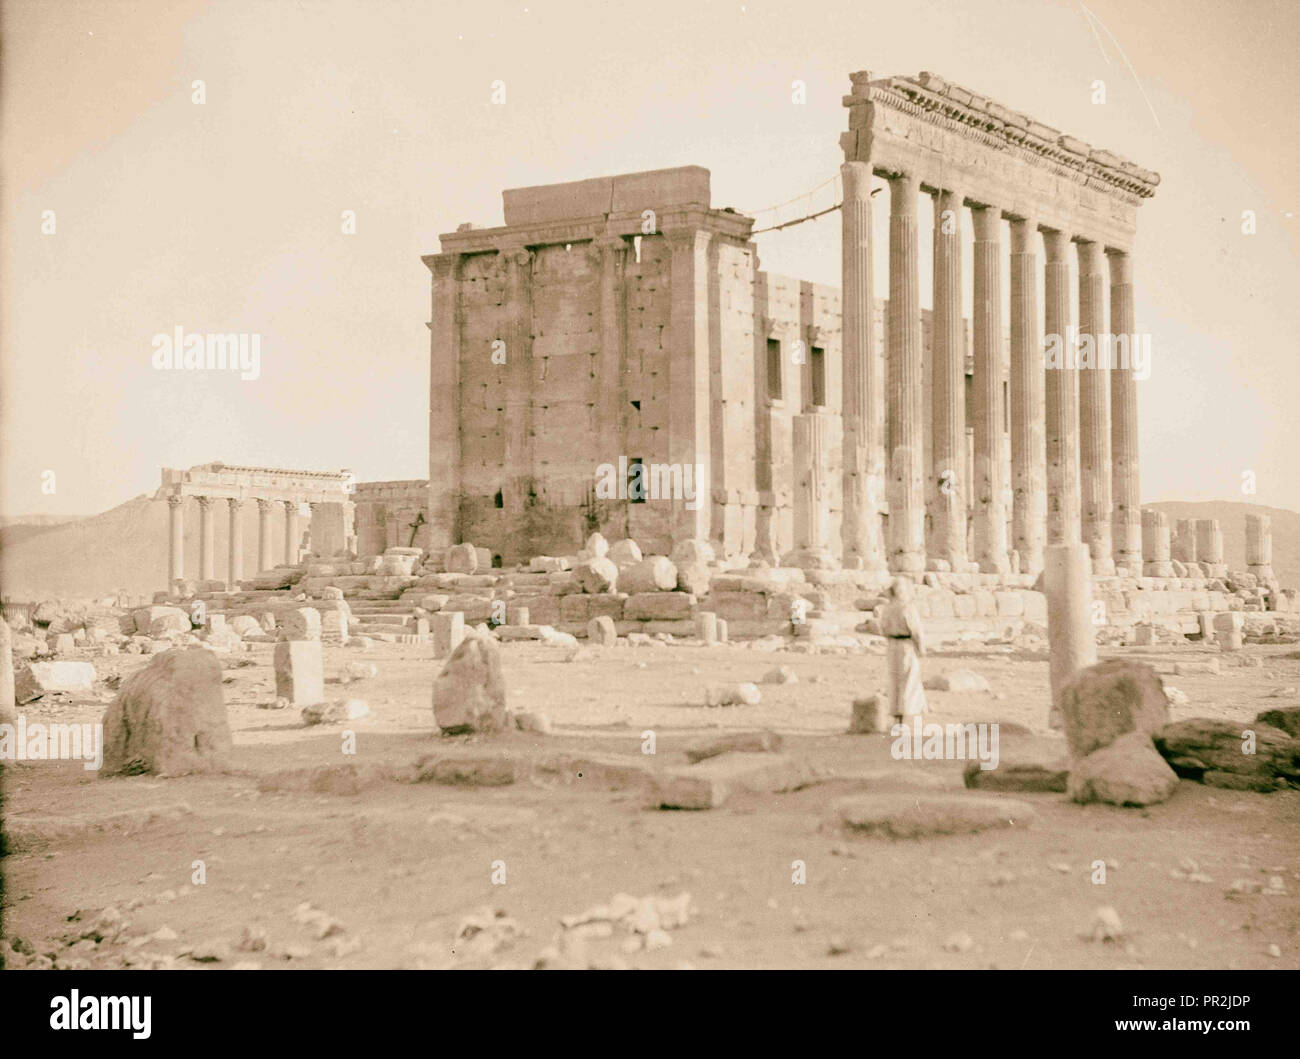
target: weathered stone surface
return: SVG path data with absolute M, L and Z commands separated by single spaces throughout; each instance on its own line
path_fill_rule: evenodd
M 710 588 L 711 576 L 707 567 L 702 564 L 688 562 L 686 563 L 676 563 L 677 569 L 677 589 L 682 592 L 702 596 L 707 595 Z
M 230 630 L 241 637 L 261 634 L 263 629 L 256 619 L 248 615 L 241 615 L 231 619 L 229 623 Z
M 695 634 L 704 644 L 710 646 L 718 642 L 718 620 L 716 614 L 706 611 L 695 613 Z
M 449 658 L 462 643 L 465 636 L 465 620 L 463 611 L 453 610 L 440 612 L 432 615 L 433 657 L 438 658 Z
M 509 724 L 499 647 L 492 639 L 476 635 L 466 639 L 454 651 L 434 683 L 432 696 L 435 719 L 443 732 L 453 734 L 475 731 L 490 732 L 504 730 Z
M 715 561 L 715 553 L 711 544 L 707 541 L 699 539 L 685 539 L 677 542 L 671 550 L 670 558 L 678 566 L 693 564 L 704 566 Z
M 633 565 L 620 569 L 619 580 L 619 590 L 630 595 L 645 593 L 673 591 L 677 586 L 677 571 L 675 566 L 666 556 L 652 556 Z
M 798 676 L 790 666 L 782 665 L 765 672 L 761 683 L 768 684 L 793 684 L 798 683 Z
M 1142 806 L 1167 800 L 1178 786 L 1178 777 L 1156 750 L 1148 733 L 1144 731 L 1131 731 L 1118 737 L 1112 742 L 1072 764 L 1067 789 L 1071 800 L 1080 803 L 1101 802 L 1121 806 Z
M 1269 726 L 1283 731 L 1294 738 L 1300 738 L 1300 705 L 1274 709 L 1262 712 L 1255 719 L 1256 724 Z
M 23 704 L 34 700 L 47 693 L 60 692 L 87 692 L 91 690 L 95 679 L 95 671 L 91 662 L 79 661 L 31 662 L 20 669 L 15 680 L 15 700 L 17 704 Z
M 362 718 L 369 715 L 371 711 L 367 702 L 360 699 L 338 700 L 329 704 L 322 703 L 306 706 L 300 714 L 305 725 L 312 725 L 341 723 Z
M 444 568 L 447 573 L 475 574 L 479 567 L 478 554 L 474 546 L 470 544 L 457 544 L 450 547 L 446 550 L 444 560 Z
M 848 732 L 852 734 L 874 734 L 888 732 L 890 725 L 890 717 L 888 711 L 888 705 L 884 696 L 874 695 L 854 699 L 852 705 L 852 715 Z
M 649 621 L 680 620 L 691 619 L 697 601 L 694 596 L 678 592 L 647 592 L 629 596 L 624 607 L 624 619 L 630 621 Z
M 587 539 L 583 549 L 587 558 L 601 558 L 607 555 L 610 545 L 604 536 L 598 532 L 593 532 Z
M 149 772 L 165 776 L 218 769 L 232 744 L 222 693 L 222 666 L 215 656 L 205 649 L 171 649 L 157 656 L 148 666 L 129 677 L 104 715 L 104 758 L 101 776 Z
M 712 707 L 739 705 L 757 705 L 761 700 L 761 692 L 755 684 L 746 682 L 732 685 L 715 686 L 706 690 L 706 705 Z
M 925 678 L 924 685 L 926 689 L 963 693 L 989 692 L 990 686 L 986 678 L 971 670 L 963 668 Z
M 1122 735 L 1132 731 L 1141 731 L 1149 736 L 1169 721 L 1168 703 L 1161 680 L 1152 667 L 1143 663 L 1114 659 L 1096 664 L 1082 671 L 1061 690 L 1061 707 L 1067 740 L 1072 758 L 1078 760 L 1101 748 L 1109 745 Z
M 0 723 L 13 723 L 16 716 L 14 708 L 16 703 L 15 694 L 15 679 L 13 663 L 11 630 L 4 618 L 0 616 Z
M 618 586 L 619 574 L 619 567 L 607 557 L 593 557 L 582 562 L 575 566 L 573 572 L 576 582 L 584 593 L 597 594 L 614 592 Z
M 1037 815 L 1028 804 L 1015 800 L 963 794 L 932 794 L 918 791 L 900 792 L 882 791 L 838 800 L 831 807 L 832 821 L 849 832 L 889 838 L 918 838 L 944 835 L 973 833 L 989 829 L 1030 826 Z
M 141 633 L 149 635 L 154 638 L 159 638 L 171 631 L 190 632 L 192 625 L 189 614 L 178 607 L 154 606 L 137 610 L 135 614 L 136 629 Z
M 609 546 L 606 557 L 617 564 L 620 568 L 625 564 L 632 564 L 639 563 L 643 557 L 640 549 L 636 542 L 630 539 L 625 539 L 616 542 Z
M 1166 724 L 1154 734 L 1155 747 L 1180 777 L 1202 781 L 1208 785 L 1267 792 L 1289 784 L 1300 785 L 1300 739 L 1258 721 L 1251 724 L 1198 718 Z
M 966 788 L 1014 793 L 1038 793 L 1051 792 L 1062 793 L 1067 790 L 1070 764 L 1066 759 L 1049 760 L 1001 749 L 996 768 L 982 769 L 978 760 L 970 760 L 964 768 L 963 780 Z
M 275 644 L 273 656 L 276 696 L 285 699 L 293 706 L 306 706 L 319 704 L 324 701 L 324 679 L 322 645 L 319 640 L 280 641 Z
M 589 642 L 607 647 L 613 647 L 617 640 L 617 631 L 613 619 L 606 615 L 600 615 L 587 622 L 587 637 Z
M 282 639 L 292 641 L 320 641 L 322 632 L 322 624 L 320 611 L 313 607 L 300 607 L 281 614 L 279 629 Z
M 816 773 L 806 763 L 782 754 L 763 752 L 756 753 L 724 752 L 689 768 L 668 771 L 658 777 L 650 796 L 651 805 L 666 809 L 709 809 L 723 805 L 735 792 L 778 793 L 796 790 L 816 781 Z
M 771 731 L 761 731 L 727 733 L 702 739 L 694 743 L 686 749 L 686 756 L 693 764 L 726 753 L 777 753 L 781 751 L 783 740 L 779 734 Z

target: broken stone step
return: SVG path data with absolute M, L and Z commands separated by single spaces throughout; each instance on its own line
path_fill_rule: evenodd
M 831 807 L 831 823 L 850 833 L 876 837 L 899 838 L 917 838 L 974 833 L 991 829 L 1030 826 L 1037 815 L 1029 804 L 1015 800 L 962 794 L 947 795 L 912 792 L 881 792 L 838 799 Z

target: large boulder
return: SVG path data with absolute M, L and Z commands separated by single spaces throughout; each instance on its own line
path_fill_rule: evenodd
M 432 700 L 435 720 L 444 733 L 493 732 L 507 729 L 509 722 L 499 648 L 494 639 L 474 634 L 466 638 L 455 650 L 434 682 Z
M 1072 800 L 1079 803 L 1101 802 L 1121 806 L 1143 806 L 1164 801 L 1172 795 L 1179 782 L 1178 777 L 1155 748 L 1150 735 L 1142 731 L 1132 731 L 1116 737 L 1111 743 L 1072 763 L 1066 790 Z
M 644 593 L 675 590 L 677 586 L 677 568 L 666 556 L 652 556 L 626 568 L 620 568 L 618 589 L 630 595 Z
M 1170 719 L 1167 698 L 1160 678 L 1152 667 L 1146 664 L 1119 659 L 1111 659 L 1086 668 L 1062 689 L 1061 706 L 1067 742 L 1073 759 L 1078 760 L 1114 742 L 1123 735 L 1137 730 L 1149 737 Z
M 595 557 L 577 564 L 573 570 L 574 578 L 584 593 L 593 594 L 615 592 L 619 576 L 619 567 L 607 557 Z
M 1221 788 L 1270 792 L 1289 785 L 1300 786 L 1300 740 L 1257 720 L 1250 724 L 1202 718 L 1194 718 L 1165 725 L 1154 734 L 1155 746 L 1179 776 Z
M 222 666 L 213 653 L 204 649 L 171 649 L 157 656 L 150 664 L 127 679 L 103 717 L 104 760 L 101 775 L 152 773 L 165 776 L 219 769 L 232 744 L 222 692 Z
M 157 638 L 170 631 L 189 632 L 192 627 L 189 613 L 182 608 L 171 606 L 152 606 L 137 609 L 133 613 L 135 632 Z
M 602 558 L 606 556 L 609 550 L 609 544 L 605 537 L 598 532 L 593 532 L 586 540 L 583 550 L 588 558 Z

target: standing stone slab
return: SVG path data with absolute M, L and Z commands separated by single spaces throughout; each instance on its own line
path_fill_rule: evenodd
M 588 642 L 607 647 L 613 647 L 617 640 L 617 633 L 615 624 L 612 618 L 607 615 L 600 615 L 588 621 L 587 630 Z
M 455 650 L 434 683 L 432 697 L 435 720 L 444 733 L 495 732 L 509 728 L 509 721 L 499 647 L 492 638 L 476 635 L 466 639 Z
M 276 697 L 287 699 L 292 706 L 316 705 L 324 701 L 324 686 L 322 644 L 319 640 L 280 641 L 274 647 L 274 662 Z
M 445 611 L 432 615 L 434 658 L 449 658 L 463 642 L 465 636 L 464 615 L 459 611 Z
M 169 649 L 126 680 L 104 716 L 104 752 L 102 776 L 148 772 L 164 776 L 206 771 L 220 767 L 232 744 L 222 692 L 222 666 L 213 653 L 205 649 Z

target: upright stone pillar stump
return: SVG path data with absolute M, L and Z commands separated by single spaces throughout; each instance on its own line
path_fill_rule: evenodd
M 1147 557 L 1142 566 L 1142 575 L 1150 577 L 1173 577 L 1173 569 L 1171 561 L 1171 537 L 1168 517 L 1164 513 L 1151 509 L 1142 509 L 1142 554 Z
M 1083 669 L 1096 663 L 1097 655 L 1092 607 L 1092 574 L 1089 548 L 1080 543 L 1049 545 L 1045 552 L 1042 582 L 1047 602 L 1051 704 L 1049 723 L 1052 728 L 1062 727 L 1063 719 L 1060 708 L 1062 690 Z
M 1246 518 L 1246 560 L 1248 572 L 1265 581 L 1272 581 L 1276 579 L 1271 563 L 1272 555 L 1271 517 L 1266 515 L 1248 514 Z

